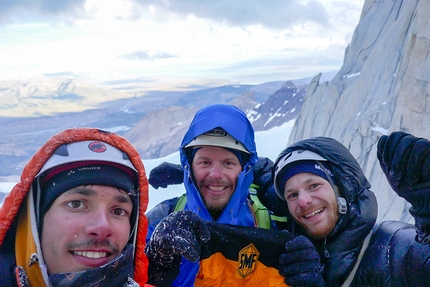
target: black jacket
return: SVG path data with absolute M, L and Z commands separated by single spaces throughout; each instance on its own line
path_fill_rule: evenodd
M 319 251 L 324 267 L 323 275 L 327 286 L 342 286 L 358 261 L 360 263 L 350 286 L 430 286 L 430 248 L 415 241 L 416 231 L 413 225 L 396 221 L 386 221 L 375 227 L 377 215 L 377 201 L 375 195 L 370 189 L 370 185 L 358 163 L 346 147 L 332 138 L 316 137 L 297 142 L 282 151 L 275 163 L 285 154 L 295 150 L 304 149 L 318 153 L 329 161 L 334 172 L 342 196 L 346 199 L 348 207 L 347 213 L 340 216 L 335 228 L 323 241 L 312 241 Z M 283 206 L 273 189 L 266 182 L 265 195 L 260 189 L 260 195 L 264 204 L 270 208 L 278 208 Z M 287 228 L 294 233 L 305 235 L 304 231 L 293 221 L 285 208 L 287 215 L 290 219 Z M 365 250 L 361 261 L 359 261 L 359 255 L 366 237 L 371 234 L 369 245 Z M 264 181 L 259 184 L 265 186 Z M 281 210 L 277 210 L 278 215 Z

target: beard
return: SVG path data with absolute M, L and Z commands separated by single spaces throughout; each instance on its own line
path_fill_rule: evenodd
M 217 220 L 227 205 L 227 203 L 225 203 L 217 205 L 211 205 L 206 202 L 204 202 L 206 208 L 214 220 Z
M 215 200 L 209 195 L 207 199 L 204 194 L 201 190 L 207 186 L 213 185 L 229 187 L 233 190 L 235 189 L 234 185 L 229 181 L 225 179 L 221 180 L 216 180 L 208 179 L 203 181 L 199 185 L 199 192 L 203 202 L 207 210 L 214 220 L 217 220 L 220 216 L 229 202 L 231 195 L 227 198 L 224 195 L 221 199 Z
M 317 225 L 307 226 L 309 225 L 302 225 L 302 227 L 307 235 L 312 238 L 318 240 L 325 239 L 323 238 L 327 237 L 330 233 L 335 227 L 339 218 L 337 211 L 337 206 L 334 207 L 335 211 L 335 212 L 330 215 L 325 222 L 322 222 Z
M 314 228 L 316 227 L 310 228 L 309 228 L 306 226 L 303 227 L 308 236 L 314 239 L 319 240 L 323 239 L 329 235 L 330 233 L 335 227 L 337 220 L 332 219 L 324 225 L 320 227 Z

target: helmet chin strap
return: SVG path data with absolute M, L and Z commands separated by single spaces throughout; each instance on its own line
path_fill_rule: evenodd
M 337 198 L 338 208 L 338 212 L 341 214 L 346 214 L 348 209 L 347 206 L 347 202 L 345 198 L 340 196 L 339 188 L 334 184 L 331 178 L 326 169 L 320 161 L 316 161 L 317 163 L 321 168 L 324 173 L 325 173 L 328 180 L 334 191 Z
M 38 228 L 40 219 L 36 217 L 40 216 L 38 215 L 36 210 L 39 204 L 35 204 L 34 195 L 35 197 L 34 184 L 30 189 L 28 194 L 29 198 L 28 200 L 29 204 L 29 210 L 31 226 L 32 233 L 34 238 L 34 242 L 36 247 L 36 253 L 38 253 L 33 255 L 29 262 L 29 268 L 36 262 L 39 264 L 42 278 L 46 285 L 46 286 L 50 286 L 49 277 L 46 264 L 44 260 L 41 244 L 40 237 L 41 239 L 41 230 Z M 37 184 L 37 189 L 36 200 L 39 200 L 37 194 L 41 192 Z

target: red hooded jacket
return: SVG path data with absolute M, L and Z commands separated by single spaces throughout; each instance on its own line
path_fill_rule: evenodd
M 147 272 L 148 262 L 144 252 L 147 230 L 147 219 L 145 213 L 148 202 L 148 183 L 144 167 L 141 159 L 135 148 L 124 138 L 118 135 L 97 129 L 93 128 L 72 128 L 59 133 L 51 137 L 33 156 L 26 165 L 23 170 L 20 180 L 6 197 L 3 204 L 0 208 L 0 247 L 2 247 L 6 237 L 11 237 L 15 238 L 15 264 L 23 267 L 28 276 L 28 280 L 31 286 L 44 286 L 39 264 L 35 264 L 31 268 L 25 263 L 29 262 L 31 255 L 35 250 L 34 238 L 27 215 L 23 215 L 26 211 L 24 204 L 27 203 L 27 195 L 31 188 L 32 183 L 39 171 L 60 145 L 76 142 L 90 140 L 98 140 L 109 144 L 123 151 L 129 156 L 130 160 L 138 172 L 139 190 L 140 194 L 139 199 L 139 209 L 137 235 L 137 242 L 135 247 L 134 268 L 134 280 L 141 286 L 151 286 L 145 284 L 147 280 Z M 17 225 L 16 232 L 10 230 L 13 223 L 18 216 L 20 217 Z M 8 276 L 6 273 L 1 276 Z M 16 235 L 20 232 L 19 236 Z

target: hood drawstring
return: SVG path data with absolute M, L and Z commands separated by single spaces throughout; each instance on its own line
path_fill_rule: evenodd
M 245 174 L 249 173 L 252 169 L 253 168 L 249 165 L 246 165 L 246 169 Z
M 324 249 L 324 254 L 326 259 L 330 258 L 330 254 L 328 250 L 327 249 L 327 245 L 326 247 L 327 242 L 326 242 L 327 240 L 325 236 L 323 245 Z
M 231 221 L 233 225 L 235 220 L 234 215 L 234 210 L 232 209 L 230 209 Z

